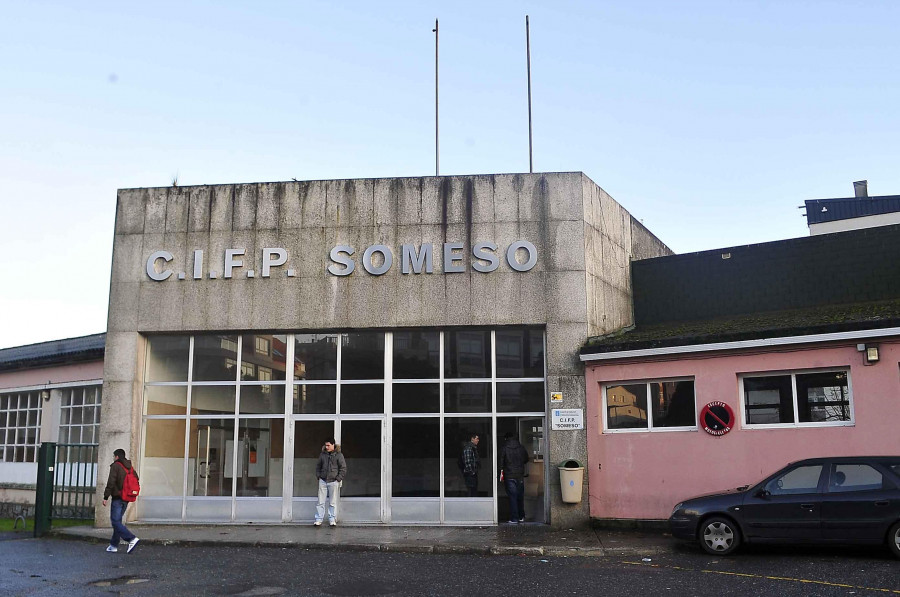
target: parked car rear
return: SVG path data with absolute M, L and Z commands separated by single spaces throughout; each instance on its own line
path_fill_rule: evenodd
M 900 456 L 815 458 L 792 463 L 755 485 L 689 499 L 676 505 L 669 520 L 671 532 L 677 538 L 698 542 L 703 549 L 712 554 L 725 555 L 732 553 L 743 543 L 827 543 L 886 544 L 896 557 L 900 557 Z

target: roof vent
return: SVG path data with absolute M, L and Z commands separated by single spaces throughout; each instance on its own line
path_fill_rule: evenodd
M 867 185 L 867 180 L 862 180 L 853 182 L 854 189 L 854 193 L 856 198 L 868 198 Z

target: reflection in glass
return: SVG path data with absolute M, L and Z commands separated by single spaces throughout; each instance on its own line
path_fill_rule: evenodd
M 540 412 L 544 410 L 544 382 L 521 382 L 501 383 L 497 382 L 497 412 Z
M 294 379 L 299 380 L 334 380 L 337 376 L 337 334 L 295 334 Z
M 232 496 L 234 443 L 233 437 L 234 419 L 190 419 L 189 460 L 190 494 L 196 496 Z
M 145 420 L 145 447 L 140 469 L 142 496 L 181 496 L 183 492 L 185 423 L 185 419 L 159 420 Z
M 392 465 L 392 497 L 438 497 L 440 489 L 440 422 L 439 418 L 395 418 L 393 422 Z
M 438 413 L 440 406 L 440 388 L 439 384 L 414 383 L 416 384 L 396 383 L 392 386 L 393 413 Z
M 318 459 L 324 445 L 325 440 L 335 437 L 334 421 L 295 421 L 294 448 L 294 472 L 293 497 L 317 497 L 318 485 L 315 472 Z
M 798 413 L 800 422 L 850 421 L 850 398 L 846 371 L 826 372 L 796 375 Z
M 194 381 L 236 381 L 237 351 L 237 336 L 223 335 L 197 335 L 194 340 L 194 363 L 192 377 Z
M 480 440 L 477 448 L 480 460 L 480 468 L 478 476 L 477 497 L 491 497 L 493 493 L 493 439 L 490 435 L 491 425 L 491 417 L 465 418 L 444 418 L 444 492 L 445 497 L 469 497 L 463 475 L 458 466 L 458 459 L 466 443 L 470 441 L 472 433 L 479 434 Z
M 743 382 L 745 397 L 745 412 L 747 424 L 794 423 L 792 379 L 790 375 L 776 376 L 744 378 Z
M 240 408 L 240 414 L 280 414 L 284 412 L 284 385 L 265 384 L 265 385 L 241 385 Z
M 421 331 L 398 331 L 393 334 L 393 379 L 439 379 L 440 333 L 436 331 L 431 332 Z
M 143 399 L 146 415 L 185 415 L 187 406 L 187 386 L 145 386 Z
M 445 332 L 445 378 L 491 378 L 491 355 L 490 332 L 486 330 L 453 330 Z
M 785 495 L 808 494 L 817 493 L 819 481 L 823 467 L 823 465 L 809 465 L 798 467 L 768 482 L 765 487 L 771 495 Z
M 286 335 L 244 335 L 242 339 L 241 362 L 241 381 L 261 381 L 284 380 L 286 368 Z
M 235 415 L 236 397 L 236 386 L 231 385 L 225 386 L 201 386 L 195 385 L 192 388 L 191 399 L 191 415 L 227 414 Z
M 544 377 L 544 361 L 543 330 L 525 327 L 525 329 L 500 329 L 496 331 L 496 349 L 497 377 L 514 378 Z
M 238 433 L 238 467 L 237 496 L 273 497 L 282 495 L 283 446 L 284 421 L 281 417 L 271 419 L 240 419 Z
M 292 412 L 295 414 L 332 414 L 336 413 L 336 385 L 331 385 L 306 384 L 302 385 L 294 385 L 293 398 L 293 405 Z
M 491 387 L 490 383 L 479 382 L 481 383 L 447 383 L 444 387 L 444 411 L 450 413 L 477 412 L 491 412 Z
M 358 380 L 365 379 L 384 379 L 384 333 L 378 332 L 345 333 L 342 337 L 342 351 L 341 378 Z
M 154 382 L 187 381 L 189 356 L 189 336 L 152 336 L 148 338 L 145 377 L 145 382 Z
M 650 384 L 650 398 L 652 403 L 653 421 L 653 428 L 674 427 L 692 427 L 696 425 L 696 414 L 694 394 L 694 382 L 689 380 L 684 381 L 656 382 Z
M 384 413 L 384 384 L 343 384 L 341 387 L 341 413 L 352 414 Z
M 648 428 L 647 411 L 647 384 L 626 384 L 617 386 L 607 387 L 606 392 L 607 424 L 609 429 L 626 429 L 639 428 L 644 429 Z
M 341 489 L 340 497 L 381 497 L 381 450 L 382 440 L 381 433 L 382 425 L 381 421 L 361 420 L 346 420 L 341 423 L 340 449 L 346 460 L 348 472 Z

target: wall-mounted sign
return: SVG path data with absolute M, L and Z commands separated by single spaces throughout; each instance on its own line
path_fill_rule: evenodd
M 563 400 L 563 396 L 562 392 L 552 392 L 550 395 L 550 402 L 553 403 L 561 403 Z
M 720 401 L 713 401 L 704 406 L 700 413 L 700 422 L 706 432 L 715 436 L 722 436 L 729 432 L 734 426 L 735 418 L 733 411 L 729 405 Z
M 200 249 L 193 250 L 191 269 L 188 273 L 188 264 L 182 264 L 183 271 L 176 272 L 171 267 L 176 260 L 171 252 L 160 250 L 151 253 L 146 262 L 146 274 L 152 280 L 161 282 L 173 277 L 178 280 L 193 279 L 230 279 L 240 271 L 248 278 L 269 278 L 276 269 L 288 264 L 288 250 L 280 247 L 262 248 L 259 258 L 259 270 L 245 266 L 246 250 L 242 248 L 227 248 L 224 252 L 223 267 L 221 271 L 204 268 L 204 251 Z M 424 243 L 418 246 L 411 244 L 402 244 L 399 254 L 400 274 L 434 274 L 433 258 L 434 248 L 433 243 Z M 508 267 L 515 272 L 529 272 L 537 263 L 538 256 L 536 247 L 530 241 L 518 240 L 511 243 L 502 253 Z M 359 259 L 360 265 L 370 275 L 379 276 L 388 272 L 394 264 L 394 253 L 387 245 L 375 244 L 366 248 Z M 472 269 L 481 273 L 489 273 L 499 269 L 501 261 L 496 243 L 482 241 L 472 247 L 470 264 Z M 332 263 L 325 268 L 329 274 L 341 277 L 350 275 L 356 270 L 355 249 L 347 245 L 337 245 L 330 250 L 328 257 Z M 460 242 L 447 242 L 442 244 L 442 266 L 438 273 L 460 273 L 466 271 L 464 249 L 464 244 Z M 283 271 L 288 278 L 295 277 L 295 270 L 287 266 Z
M 583 409 L 551 409 L 551 430 L 575 430 L 584 429 Z

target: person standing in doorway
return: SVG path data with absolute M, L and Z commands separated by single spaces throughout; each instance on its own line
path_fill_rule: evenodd
M 480 460 L 477 448 L 480 438 L 478 434 L 473 433 L 470 437 L 470 440 L 464 445 L 460 459 L 461 461 L 461 467 L 469 497 L 476 497 L 478 493 L 478 474 L 480 467 Z
M 121 498 L 126 475 L 133 472 L 137 479 L 137 472 L 133 468 L 131 461 L 126 458 L 126 452 L 121 448 L 114 451 L 115 460 L 110 466 L 110 470 L 102 504 L 105 507 L 110 499 L 112 500 L 110 514 L 110 518 L 113 529 L 113 533 L 109 545 L 105 551 L 110 552 L 117 552 L 120 539 L 128 542 L 127 553 L 132 553 L 140 540 L 126 527 L 123 521 L 128 503 Z
M 321 526 L 325 516 L 326 498 L 328 503 L 328 518 L 329 526 L 336 526 L 336 511 L 340 485 L 346 474 L 347 468 L 345 459 L 336 446 L 334 438 L 325 439 L 323 448 L 316 466 L 316 474 L 318 482 L 318 498 L 314 526 Z
M 524 523 L 525 519 L 524 504 L 524 478 L 526 470 L 526 465 L 529 460 L 529 455 L 527 451 L 518 440 L 513 433 L 506 433 L 504 437 L 505 442 L 501 452 L 499 467 L 501 471 L 510 505 L 510 524 Z

